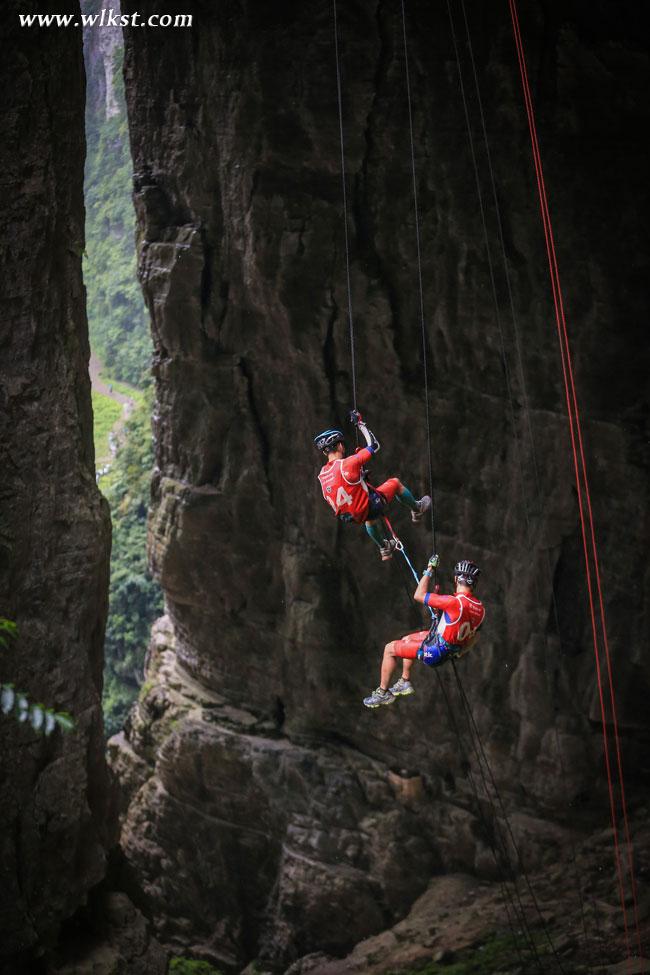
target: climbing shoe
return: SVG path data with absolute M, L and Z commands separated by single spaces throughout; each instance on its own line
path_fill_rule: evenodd
M 414 694 L 415 690 L 410 682 L 402 677 L 400 677 L 398 681 L 390 688 L 390 692 L 394 697 L 401 696 L 408 696 Z
M 363 699 L 363 704 L 369 708 L 376 708 L 385 705 L 394 703 L 395 698 L 390 690 L 384 690 L 379 686 L 371 695 Z
M 383 545 L 379 549 L 382 561 L 386 561 L 391 559 L 397 544 L 396 540 L 394 538 L 385 540 Z
M 431 498 L 425 494 L 417 503 L 418 506 L 417 511 L 411 511 L 411 517 L 413 522 L 419 522 L 424 514 L 431 508 Z

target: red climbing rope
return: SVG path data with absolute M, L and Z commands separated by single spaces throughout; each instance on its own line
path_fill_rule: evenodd
M 581 528 L 602 726 L 606 772 L 608 781 L 611 820 L 613 829 L 616 866 L 628 957 L 631 957 L 613 781 L 610 759 L 606 709 L 602 675 L 591 563 L 593 568 L 606 666 L 620 796 L 628 858 L 634 915 L 639 953 L 642 955 L 633 862 L 633 851 L 629 828 L 619 733 L 599 562 L 577 395 L 557 259 L 539 146 L 533 104 L 516 4 L 516 0 L 509 0 L 509 5 L 526 109 L 550 274 L 554 307 L 560 350 Z

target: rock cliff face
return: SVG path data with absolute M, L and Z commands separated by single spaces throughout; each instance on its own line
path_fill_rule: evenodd
M 376 685 L 382 644 L 421 623 L 408 602 L 400 559 L 384 566 L 362 531 L 337 525 L 319 494 L 311 436 L 326 425 L 345 423 L 351 388 L 332 12 L 328 4 L 251 2 L 196 5 L 192 30 L 126 30 L 126 76 L 139 228 L 140 275 L 151 315 L 155 350 L 157 462 L 150 529 L 150 559 L 166 594 L 168 616 L 156 628 L 140 704 L 111 751 L 125 789 L 123 844 L 132 892 L 153 916 L 163 940 L 236 965 L 258 956 L 279 970 L 308 951 L 337 954 L 398 920 L 439 869 L 463 869 L 489 878 L 494 872 L 440 685 L 431 672 L 416 673 L 416 697 L 374 714 L 361 708 L 361 697 Z M 562 862 L 568 838 L 607 826 L 598 701 L 562 380 L 528 138 L 506 5 L 467 6 L 492 155 L 512 296 L 510 307 L 462 14 L 452 3 L 495 276 L 497 318 L 450 27 L 445 6 L 413 2 L 407 12 L 424 279 L 438 542 L 447 583 L 455 559 L 469 556 L 481 563 L 488 618 L 482 644 L 459 668 L 527 866 Z M 612 9 L 554 3 L 528 4 L 524 26 L 573 347 L 598 536 L 630 799 L 633 803 L 647 773 L 646 525 L 638 513 L 647 503 L 647 308 L 640 295 L 648 254 L 639 250 L 640 215 L 648 194 L 638 140 L 649 67 L 633 3 Z M 405 77 L 399 5 L 365 0 L 339 9 L 358 399 L 384 446 L 372 466 L 375 480 L 397 473 L 419 493 L 427 489 L 427 456 Z M 396 512 L 395 523 L 418 567 L 431 550 L 427 532 Z M 451 674 L 442 677 L 458 711 Z
M 47 739 L 11 718 L 0 715 L 0 930 L 0 969 L 19 972 L 20 959 L 33 945 L 45 946 L 105 872 L 107 784 L 100 699 L 110 533 L 108 511 L 95 485 L 87 332 L 81 266 L 83 247 L 84 82 L 80 31 L 18 27 L 19 3 L 9 3 L 3 8 L 2 109 L 2 257 L 0 393 L 0 615 L 17 621 L 20 638 L 0 655 L 1 680 L 14 682 L 31 699 L 72 713 L 76 729 L 63 740 L 58 734 Z M 74 12 L 75 4 L 62 4 L 58 9 Z

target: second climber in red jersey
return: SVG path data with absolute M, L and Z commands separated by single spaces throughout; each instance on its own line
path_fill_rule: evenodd
M 480 572 L 478 566 L 472 561 L 464 560 L 457 563 L 454 570 L 455 595 L 440 595 L 428 592 L 429 580 L 437 563 L 437 556 L 433 556 L 419 582 L 414 595 L 414 599 L 438 611 L 430 629 L 411 633 L 385 646 L 381 669 L 380 686 L 362 702 L 369 709 L 393 703 L 398 696 L 408 696 L 415 692 L 409 680 L 412 663 L 417 659 L 432 667 L 439 667 L 448 660 L 462 655 L 469 650 L 476 640 L 485 616 L 483 603 L 473 594 Z M 402 659 L 402 675 L 396 683 L 389 687 L 391 677 L 398 659 Z
M 383 561 L 390 559 L 396 544 L 396 539 L 384 537 L 382 517 L 385 509 L 395 498 L 411 510 L 412 520 L 417 523 L 431 506 L 431 498 L 427 495 L 417 500 L 406 486 L 396 477 L 390 478 L 376 488 L 369 485 L 365 478 L 364 466 L 380 448 L 379 442 L 368 428 L 357 410 L 350 412 L 350 420 L 359 428 L 366 442 L 366 447 L 359 449 L 353 455 L 346 456 L 344 433 L 337 429 L 327 429 L 314 438 L 315 446 L 324 453 L 327 459 L 318 476 L 324 499 L 328 502 L 336 516 L 344 521 L 364 524 L 367 533 L 378 546 Z

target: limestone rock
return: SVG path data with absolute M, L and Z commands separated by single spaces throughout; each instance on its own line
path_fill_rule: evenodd
M 441 857 L 432 826 L 438 807 L 430 806 L 430 834 L 409 836 L 415 826 L 407 809 L 396 808 L 385 768 L 346 746 L 323 743 L 320 748 L 295 744 L 256 716 L 231 707 L 223 698 L 197 699 L 195 681 L 187 676 L 172 650 L 160 642 L 161 633 L 169 632 L 165 622 L 158 625 L 148 660 L 145 689 L 131 719 L 127 737 L 119 735 L 111 741 L 110 752 L 115 770 L 128 766 L 132 752 L 151 755 L 152 773 L 133 795 L 122 830 L 121 845 L 128 864 L 127 876 L 141 888 L 162 942 L 182 945 L 191 930 L 194 946 L 217 964 L 236 964 L 247 924 L 264 923 L 265 958 L 276 966 L 288 955 L 306 952 L 315 941 L 339 952 L 346 943 L 345 931 L 353 903 L 356 929 L 369 933 L 383 926 L 387 916 L 406 909 L 414 890 L 423 889 Z M 173 889 L 176 900 L 173 913 L 164 909 Z M 242 924 L 241 907 L 246 904 L 246 918 Z M 199 914 L 203 918 L 199 929 L 194 922 Z
M 20 28 L 17 14 L 27 8 L 20 2 L 3 4 L 2 117 L 0 236 L 0 349 L 0 615 L 17 621 L 19 640 L 0 652 L 0 681 L 12 681 L 35 702 L 70 712 L 76 724 L 72 734 L 47 738 L 0 714 L 0 966 L 17 973 L 21 959 L 55 940 L 61 921 L 70 916 L 104 875 L 108 832 L 107 811 L 109 796 L 101 711 L 102 651 L 106 612 L 110 534 L 108 512 L 95 483 L 87 330 L 81 268 L 83 246 L 84 82 L 80 30 Z M 59 9 L 78 14 L 78 5 L 66 2 Z
M 146 691 L 114 753 L 131 796 L 121 832 L 134 896 L 152 912 L 160 938 L 242 966 L 258 956 L 280 970 L 304 955 L 343 953 L 368 933 L 391 929 L 438 869 L 489 874 L 494 813 L 472 790 L 484 791 L 451 673 L 415 673 L 416 696 L 371 714 L 360 700 L 376 684 L 383 643 L 423 624 L 408 602 L 399 558 L 384 566 L 363 532 L 335 523 L 318 490 L 311 437 L 326 425 L 344 424 L 352 393 L 331 4 L 226 3 L 200 5 L 200 27 L 166 32 L 127 29 L 125 72 L 134 163 L 140 273 L 155 342 L 157 448 L 149 542 L 151 563 L 166 593 L 170 648 L 152 657 Z M 459 44 L 495 277 L 491 277 L 446 5 L 414 3 L 407 8 L 438 537 L 445 586 L 457 558 L 473 557 L 482 565 L 487 618 L 481 645 L 458 665 L 505 809 L 514 816 L 526 866 L 537 870 L 607 823 L 597 688 L 562 377 L 526 124 L 507 9 L 486 3 L 468 10 L 499 202 L 507 282 L 467 46 Z M 647 504 L 647 301 L 642 295 L 648 251 L 639 244 L 648 184 L 638 134 L 646 127 L 648 66 L 637 11 L 554 2 L 528 4 L 522 14 L 575 364 L 630 797 L 642 795 L 648 740 L 647 593 L 642 589 L 648 537 L 638 506 Z M 396 473 L 419 494 L 429 485 L 407 107 L 399 5 L 368 1 L 339 5 L 357 402 L 384 445 L 370 466 L 377 481 Z M 394 523 L 419 569 L 430 552 L 429 535 L 396 511 Z M 422 784 L 423 800 L 404 803 L 387 778 L 401 774 Z M 353 894 L 359 907 L 352 918 L 344 907 Z

